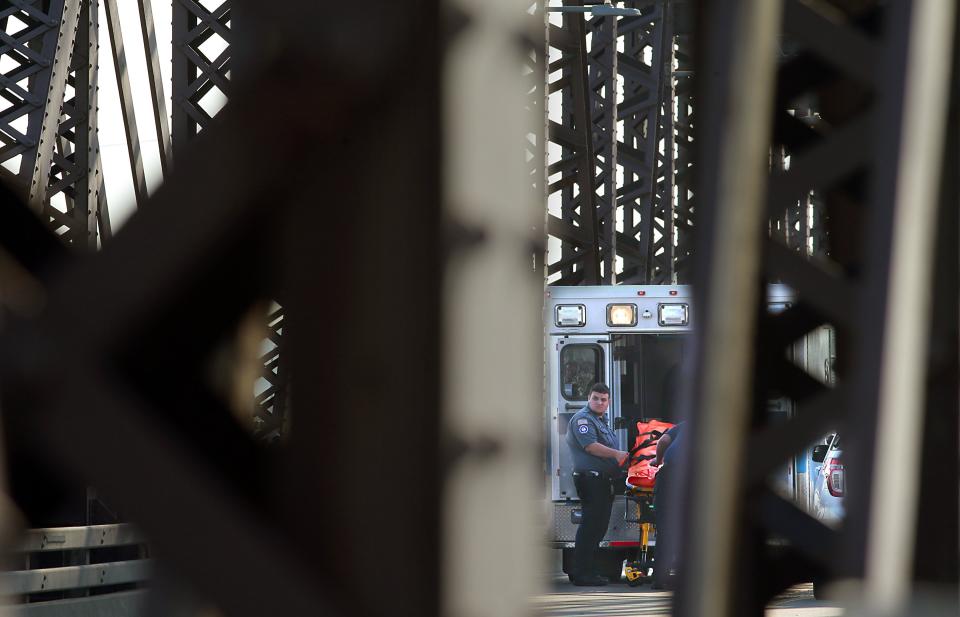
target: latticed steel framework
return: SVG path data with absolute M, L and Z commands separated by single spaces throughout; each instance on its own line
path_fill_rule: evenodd
M 230 96 L 230 76 L 232 32 L 231 21 L 233 0 L 173 0 L 173 68 L 172 72 L 173 92 L 172 137 L 175 148 L 184 148 L 191 139 L 209 125 L 216 113 L 217 95 Z
M 89 3 L 79 0 L 7 1 L 0 6 L 0 60 L 4 65 L 0 83 L 3 108 L 0 112 L 0 173 L 11 185 L 18 187 L 33 209 L 45 219 L 64 241 L 77 246 L 97 247 L 98 235 L 109 236 L 110 228 L 104 193 L 97 137 L 97 67 L 98 13 Z
M 691 174 L 693 138 L 693 108 L 686 18 L 686 2 L 659 0 L 626 2 L 625 6 L 641 10 L 641 16 L 584 18 L 583 14 L 561 14 L 548 27 L 550 111 L 546 200 L 548 204 L 548 281 L 552 284 L 645 283 L 684 282 L 694 214 Z

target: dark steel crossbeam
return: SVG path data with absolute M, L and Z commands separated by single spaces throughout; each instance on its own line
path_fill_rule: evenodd
M 707 132 L 700 143 L 700 200 L 711 205 L 699 213 L 698 284 L 701 314 L 692 423 L 694 434 L 683 577 L 677 599 L 678 614 L 761 615 L 770 599 L 791 583 L 832 577 L 864 579 L 867 605 L 904 607 L 911 592 L 912 502 L 890 486 L 894 476 L 880 469 L 901 463 L 893 452 L 904 443 L 917 445 L 916 422 L 921 413 L 926 325 L 924 282 L 932 273 L 933 183 L 939 164 L 943 97 L 948 90 L 930 69 L 945 72 L 947 42 L 943 23 L 932 18 L 940 6 L 908 1 L 839 3 L 849 10 L 844 20 L 815 4 L 787 0 L 782 23 L 802 52 L 779 64 L 776 96 L 768 72 L 755 69 L 762 53 L 738 55 L 737 48 L 769 37 L 770 26 L 753 28 L 771 7 L 744 0 L 722 10 L 704 2 L 711 30 L 701 32 L 702 64 L 711 79 L 700 83 Z M 810 516 L 771 494 L 769 474 L 833 429 L 843 434 L 846 486 L 855 487 L 845 499 L 846 516 L 839 534 L 826 533 Z M 773 169 L 767 187 L 729 210 L 723 208 L 730 152 L 743 154 L 746 136 L 772 125 Z M 821 384 L 785 358 L 794 340 L 822 324 L 830 324 L 836 331 L 836 377 Z M 791 104 L 802 94 L 819 103 L 817 111 L 801 110 L 803 118 L 815 113 L 816 131 L 798 131 L 795 123 L 773 122 L 783 107 L 742 119 L 730 93 L 755 100 L 775 100 L 777 106 Z M 760 293 L 768 282 L 783 282 L 796 292 L 795 306 L 782 316 L 761 318 L 765 311 Z M 772 425 L 765 406 L 772 391 L 791 399 L 795 410 L 790 420 Z M 776 558 L 766 547 L 770 537 L 790 538 L 793 551 L 808 560 L 800 565 Z M 751 333 L 740 342 L 709 349 L 734 328 Z M 739 168 L 737 183 L 756 182 L 757 165 Z M 937 241 L 956 247 L 956 225 Z M 732 375 L 729 368 L 745 353 L 754 355 Z M 823 221 L 831 225 L 829 251 L 824 251 Z M 768 584 L 729 573 L 758 572 Z M 753 218 L 729 227 L 748 205 Z M 709 508 L 711 533 L 702 533 L 704 508 Z M 732 476 L 721 470 L 742 451 Z M 812 225 L 806 219 L 810 205 L 818 214 Z M 744 72 L 752 72 L 755 80 L 744 86 Z M 836 58 L 837 50 L 849 50 L 850 58 Z M 711 451 L 719 440 L 729 452 Z M 726 427 L 709 427 L 719 415 Z M 773 220 L 772 230 L 756 224 Z M 905 476 L 897 487 L 913 483 Z M 827 559 L 822 545 L 833 547 Z M 822 70 L 824 59 L 834 70 Z

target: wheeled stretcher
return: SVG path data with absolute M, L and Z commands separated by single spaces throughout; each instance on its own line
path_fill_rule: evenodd
M 626 495 L 634 504 L 640 531 L 637 559 L 627 562 L 625 569 L 626 580 L 630 586 L 638 586 L 647 581 L 651 574 L 655 557 L 655 525 L 654 492 L 656 477 L 659 467 L 649 465 L 656 457 L 657 442 L 674 424 L 657 420 L 637 422 L 638 433 L 634 447 L 630 450 L 629 465 L 626 482 Z

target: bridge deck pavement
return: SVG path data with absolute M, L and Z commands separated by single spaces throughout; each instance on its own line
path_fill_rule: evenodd
M 534 614 L 540 617 L 669 617 L 673 593 L 666 591 L 652 591 L 649 586 L 631 588 L 624 583 L 595 588 L 581 588 L 570 585 L 562 575 L 554 575 L 549 582 L 546 592 L 531 598 Z M 774 600 L 766 612 L 767 617 L 837 617 L 843 615 L 843 609 L 834 603 L 818 601 L 813 598 L 812 586 L 808 584 L 792 588 Z

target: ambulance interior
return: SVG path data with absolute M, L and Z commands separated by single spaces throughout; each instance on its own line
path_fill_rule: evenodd
M 619 416 L 617 427 L 626 429 L 626 447 L 632 446 L 636 437 L 636 423 L 641 420 L 658 419 L 673 423 L 678 422 L 677 387 L 680 382 L 682 363 L 689 341 L 689 333 L 654 334 L 644 333 L 640 334 L 618 334 L 611 336 L 613 351 L 613 373 L 611 381 L 615 382 L 614 389 Z

